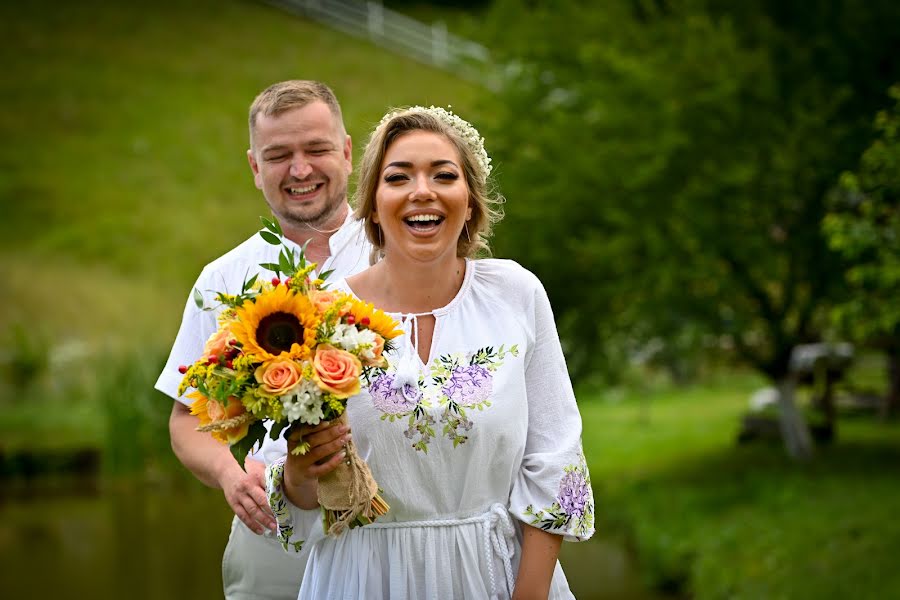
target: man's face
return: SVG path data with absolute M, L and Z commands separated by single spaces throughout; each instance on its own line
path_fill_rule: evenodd
M 351 140 L 326 104 L 319 100 L 302 107 L 293 109 L 276 116 L 258 115 L 248 156 L 256 187 L 262 191 L 274 215 L 286 226 L 313 227 L 335 227 L 341 223 L 334 223 L 346 202 L 348 178 L 352 170 Z

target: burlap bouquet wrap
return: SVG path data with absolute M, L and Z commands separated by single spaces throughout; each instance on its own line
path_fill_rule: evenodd
M 386 513 L 389 507 L 379 496 L 378 486 L 366 462 L 358 454 L 355 445 L 352 440 L 345 445 L 346 458 L 337 468 L 318 479 L 318 489 L 317 493 L 319 504 L 325 512 L 326 533 L 337 536 L 360 520 L 362 525 Z M 341 423 L 346 422 L 346 412 L 334 422 Z

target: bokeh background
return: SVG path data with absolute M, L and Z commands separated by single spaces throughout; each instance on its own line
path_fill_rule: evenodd
M 678 0 L 384 2 L 381 17 L 398 11 L 431 29 L 431 52 L 419 57 L 384 40 L 364 39 L 302 13 L 312 2 L 199 1 L 33 2 L 0 4 L 0 297 L 0 575 L 5 597 L 212 598 L 221 596 L 220 563 L 231 517 L 220 491 L 206 489 L 180 467 L 168 446 L 170 400 L 151 389 L 174 337 L 192 283 L 204 264 L 252 234 L 265 207 L 246 164 L 246 108 L 261 88 L 287 78 L 326 80 L 340 97 L 357 158 L 369 131 L 389 106 L 447 104 L 482 130 L 507 205 L 493 244 L 495 256 L 514 258 L 541 276 L 552 299 L 584 421 L 584 442 L 598 505 L 597 535 L 589 543 L 565 544 L 561 560 L 579 599 L 730 598 L 883 598 L 900 596 L 900 520 L 900 207 L 900 5 L 895 1 Z M 444 53 L 453 34 L 476 45 L 467 59 Z

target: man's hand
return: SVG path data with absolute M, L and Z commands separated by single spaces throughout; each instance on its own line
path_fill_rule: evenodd
M 241 521 L 257 534 L 262 534 L 266 528 L 276 529 L 274 518 L 266 498 L 264 486 L 264 466 L 261 462 L 249 459 L 245 461 L 247 473 L 241 468 L 227 446 L 219 442 L 207 433 L 197 431 L 197 418 L 190 414 L 189 407 L 175 400 L 169 423 L 173 450 L 181 462 L 202 482 L 210 487 L 222 489 L 229 505 Z
M 314 427 L 304 425 L 291 431 L 287 437 L 288 453 L 285 465 L 285 493 L 290 501 L 297 506 L 304 509 L 311 509 L 318 506 L 317 493 L 317 482 L 318 478 L 334 470 L 347 457 L 344 448 L 351 438 L 349 425 L 339 423 L 323 422 Z M 303 455 L 293 455 L 292 450 L 302 441 L 309 444 L 309 450 Z
M 275 532 L 277 528 L 275 519 L 265 493 L 265 466 L 262 462 L 247 458 L 245 462 L 246 473 L 238 467 L 237 471 L 231 470 L 221 478 L 219 482 L 224 493 L 226 500 L 236 515 L 246 526 L 257 534 L 263 534 L 266 528 Z

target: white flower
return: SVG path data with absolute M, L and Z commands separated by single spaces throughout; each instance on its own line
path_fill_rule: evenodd
M 299 421 L 310 425 L 317 425 L 324 417 L 322 408 L 323 404 L 322 395 L 314 385 L 308 382 L 303 382 L 292 394 L 282 397 L 283 411 L 289 422 Z
M 354 325 L 337 324 L 333 335 L 329 338 L 329 342 L 334 346 L 345 350 L 349 352 L 353 352 L 363 348 L 363 355 L 374 360 L 374 354 L 369 349 L 367 354 L 366 348 L 372 349 L 375 344 L 375 333 L 368 329 L 358 330 Z
M 356 328 L 351 325 L 341 324 L 337 324 L 333 334 L 329 339 L 330 345 L 349 351 L 355 350 L 356 346 L 355 337 Z

